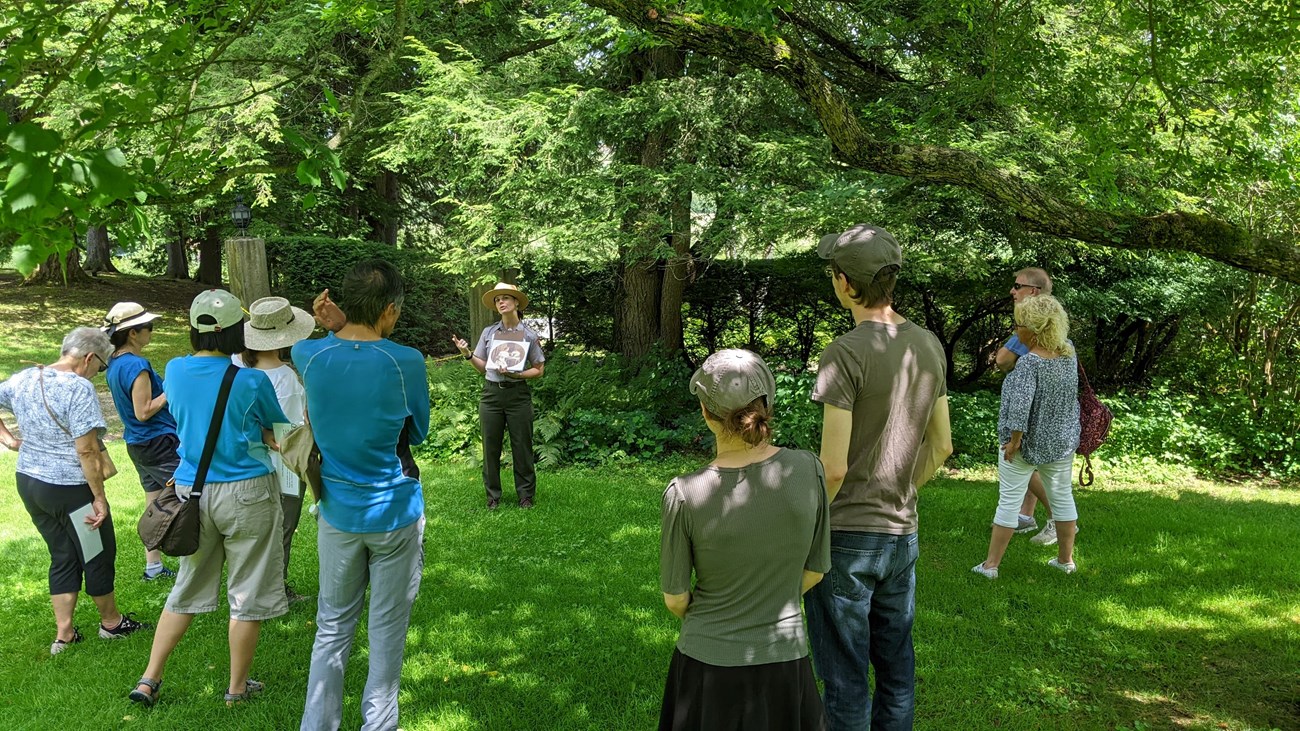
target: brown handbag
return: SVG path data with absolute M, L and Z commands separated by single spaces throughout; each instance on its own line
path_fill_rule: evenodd
M 309 423 L 304 423 L 288 432 L 280 442 L 280 455 L 285 466 L 297 475 L 309 488 L 316 502 L 321 501 L 321 454 L 315 442 L 313 433 Z
M 145 547 L 151 550 L 157 549 L 170 556 L 188 556 L 196 552 L 199 546 L 200 526 L 200 500 L 220 430 L 233 381 L 239 368 L 232 363 L 225 372 L 192 489 L 187 500 L 182 501 L 176 493 L 174 479 L 169 481 L 159 496 L 150 502 L 137 524 L 137 531 Z
M 106 482 L 118 473 L 118 469 L 112 460 L 102 438 L 98 440 L 99 453 L 100 475 L 102 481 Z M 69 429 L 60 422 L 49 405 L 46 396 L 43 373 L 44 366 L 37 366 L 40 370 L 38 377 L 43 403 L 52 421 L 75 442 L 76 438 Z
M 1076 355 L 1077 371 L 1080 386 L 1078 400 L 1080 411 L 1080 440 L 1076 452 L 1085 458 L 1085 463 L 1080 467 L 1078 482 L 1081 487 L 1091 486 L 1094 479 L 1090 456 L 1107 438 L 1113 418 L 1112 412 L 1097 397 L 1089 382 L 1082 365 Z

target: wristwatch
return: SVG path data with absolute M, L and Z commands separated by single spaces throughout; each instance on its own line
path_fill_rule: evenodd
M 467 360 L 472 361 L 473 357 L 473 353 L 472 352 L 465 354 L 463 357 Z

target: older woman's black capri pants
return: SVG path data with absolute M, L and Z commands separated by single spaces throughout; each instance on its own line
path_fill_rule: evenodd
M 87 484 L 72 486 L 50 484 L 18 472 L 17 477 L 17 490 L 34 524 L 48 546 L 51 560 L 49 572 L 49 590 L 51 595 L 78 593 L 81 589 L 84 574 L 85 592 L 91 596 L 104 596 L 114 591 L 116 545 L 111 513 L 105 519 L 98 529 L 103 546 L 102 552 L 88 562 L 83 561 L 80 545 L 69 513 L 92 502 L 93 494 Z

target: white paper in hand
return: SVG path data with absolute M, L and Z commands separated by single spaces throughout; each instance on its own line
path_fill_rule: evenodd
M 94 515 L 93 504 L 89 503 L 69 513 L 83 554 L 83 562 L 87 563 L 100 554 L 103 550 L 103 545 L 100 533 L 85 522 L 87 518 Z

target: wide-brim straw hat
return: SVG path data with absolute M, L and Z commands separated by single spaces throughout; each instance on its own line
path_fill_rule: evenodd
M 482 302 L 485 308 L 495 311 L 494 298 L 500 295 L 508 295 L 514 297 L 518 303 L 518 309 L 522 310 L 526 308 L 529 301 L 526 295 L 512 284 L 501 282 L 491 289 L 487 290 L 482 297 Z
M 125 330 L 152 322 L 160 318 L 160 315 L 148 312 L 140 304 L 133 302 L 119 302 L 112 307 L 104 318 L 104 325 L 100 329 L 111 336 L 118 330 Z
M 309 336 L 316 325 L 313 316 L 299 308 L 291 306 L 288 300 L 282 297 L 265 297 L 257 300 L 249 307 L 249 320 L 244 324 L 245 332 L 245 347 L 251 350 L 262 351 L 271 351 L 289 347 Z

